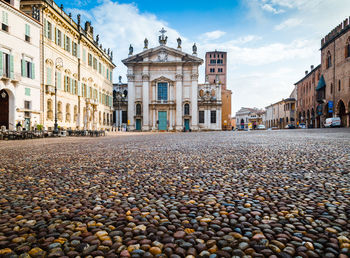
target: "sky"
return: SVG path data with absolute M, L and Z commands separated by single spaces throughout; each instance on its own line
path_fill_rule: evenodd
M 119 74 L 126 83 L 126 67 L 120 62 L 127 57 L 130 43 L 134 48 L 134 54 L 143 51 L 143 40 L 148 37 L 150 48 L 158 46 L 159 30 L 163 27 L 167 30 L 168 46 L 173 47 L 177 46 L 176 38 L 181 37 L 183 43 L 182 50 L 188 53 L 192 53 L 192 44 L 196 43 L 198 50 L 198 56 L 204 59 L 205 52 L 216 50 L 228 52 L 227 77 L 227 88 L 232 90 L 232 112 L 233 116 L 241 107 L 252 107 L 263 108 L 284 98 L 288 98 L 294 88 L 294 84 L 304 76 L 306 70 L 310 71 L 310 66 L 320 64 L 320 42 L 323 37 L 350 15 L 350 7 L 349 0 L 218 0 L 214 1 L 204 0 L 199 1 L 195 0 L 160 1 L 156 0 L 131 1 L 97 0 L 78 0 L 74 1 L 56 0 L 57 4 L 63 4 L 66 12 L 72 14 L 74 19 L 78 13 L 82 15 L 82 22 L 91 21 L 95 35 L 100 34 L 100 41 L 105 48 L 112 48 L 114 55 L 114 63 L 118 66 L 114 71 L 114 82 L 118 82 Z M 199 84 L 204 82 L 205 73 L 204 63 L 200 68 Z

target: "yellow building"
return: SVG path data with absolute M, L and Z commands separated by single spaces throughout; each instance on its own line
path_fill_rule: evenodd
M 79 15 L 76 22 L 63 11 L 63 6 L 59 7 L 55 2 L 48 0 L 21 0 L 21 10 L 41 22 L 43 26 L 41 33 L 41 97 L 42 123 L 46 129 L 53 130 L 55 121 L 55 86 L 57 86 L 57 112 L 58 124 L 61 128 L 70 129 L 111 129 L 113 118 L 113 95 L 112 72 L 115 67 L 112 61 L 113 55 L 109 50 L 103 49 L 99 42 L 99 35 L 94 38 L 93 28 L 88 21 L 82 29 Z

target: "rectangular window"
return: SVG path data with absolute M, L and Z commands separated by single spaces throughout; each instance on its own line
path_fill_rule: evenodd
M 25 96 L 31 96 L 31 89 L 29 88 L 25 88 Z
M 71 39 L 67 36 L 65 36 L 65 50 L 69 52 L 71 52 Z
M 30 26 L 27 24 L 25 24 L 25 41 L 30 42 Z
M 211 122 L 212 124 L 216 123 L 216 110 L 212 110 L 211 113 L 211 118 L 210 116 Z
M 215 73 L 215 68 L 210 68 L 210 72 L 213 73 Z
M 58 46 L 62 46 L 62 35 L 61 31 L 57 29 L 56 32 L 56 43 Z
M 10 78 L 10 55 L 6 53 L 0 52 L 0 75 L 2 75 L 7 78 Z
M 93 61 L 93 67 L 96 71 L 97 69 L 97 60 L 94 56 Z
M 199 111 L 199 123 L 204 124 L 205 122 L 204 111 Z
M 31 108 L 31 101 L 24 101 L 24 108 L 28 110 L 32 109 Z M 30 96 L 30 88 L 26 88 L 25 91 L 26 89 L 26 96 Z M 29 90 L 29 95 L 27 95 L 27 90 Z
M 35 70 L 34 63 L 24 60 L 22 60 L 22 76 L 28 78 L 35 79 Z
M 86 51 L 83 47 L 83 62 L 86 63 Z
M 92 61 L 93 63 L 92 58 L 92 56 L 89 52 L 88 57 L 88 65 L 91 66 L 92 66 Z
M 48 67 L 47 68 L 47 85 L 52 85 L 52 68 Z
M 102 71 L 102 66 L 100 62 L 99 64 L 99 72 L 101 75 Z
M 210 64 L 216 64 L 216 60 L 215 59 L 211 59 L 210 62 Z
M 164 101 L 162 100 L 167 101 L 168 99 L 168 87 L 167 83 L 158 83 L 158 100 L 160 101 Z
M 52 26 L 50 22 L 47 22 L 47 38 L 51 40 L 52 40 Z
M 221 73 L 223 72 L 223 68 L 218 68 L 218 72 Z
M 76 57 L 77 57 L 77 45 L 74 41 L 72 44 L 72 55 Z
M 127 123 L 127 111 L 122 111 L 122 123 L 125 124 Z
M 9 31 L 8 22 L 8 13 L 4 11 L 2 11 L 2 30 L 7 32 Z
M 218 59 L 217 62 L 217 64 L 223 64 L 223 60 L 222 59 Z
M 109 69 L 107 68 L 106 78 L 109 79 Z

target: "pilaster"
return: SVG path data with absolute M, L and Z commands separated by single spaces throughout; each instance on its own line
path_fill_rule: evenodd
M 142 74 L 142 81 L 143 86 L 142 91 L 142 96 L 143 102 L 142 100 L 143 109 L 142 107 L 143 113 L 143 123 L 142 130 L 145 131 L 149 131 L 150 124 L 149 123 L 149 78 L 150 78 L 147 70 L 147 73 Z
M 195 131 L 198 130 L 198 73 L 196 73 L 191 75 L 192 85 L 191 104 L 192 124 L 191 128 Z
M 135 86 L 134 84 L 135 76 L 132 69 L 129 69 L 127 77 L 128 81 L 128 124 L 129 130 L 131 131 L 135 130 L 135 123 L 134 119 L 135 111 Z
M 183 81 L 182 68 L 181 70 L 181 75 L 180 73 L 176 74 L 175 78 L 176 80 L 176 129 L 177 131 L 181 131 L 183 130 L 182 111 L 182 99 Z

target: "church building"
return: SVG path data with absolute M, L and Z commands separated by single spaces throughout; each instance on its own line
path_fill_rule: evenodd
M 130 45 L 128 58 L 121 61 L 127 66 L 128 90 L 128 126 L 130 131 L 197 131 L 206 129 L 204 119 L 199 120 L 199 106 L 202 100 L 199 94 L 198 75 L 198 68 L 203 62 L 202 58 L 197 57 L 197 47 L 194 43 L 191 55 L 182 51 L 181 38 L 177 38 L 177 49 L 166 46 L 168 37 L 164 35 L 166 31 L 163 28 L 159 37 L 159 46 L 152 48 L 148 48 L 148 40 L 145 39 L 143 52 L 136 54 L 133 53 L 133 47 Z M 214 109 L 216 115 L 211 111 L 212 116 L 211 123 L 219 125 L 218 127 L 211 125 L 209 129 L 221 130 L 221 125 L 216 121 L 221 115 L 221 105 L 206 105 L 206 107 Z M 207 100 L 214 100 L 215 91 L 213 96 Z M 220 103 L 216 99 L 215 103 Z

